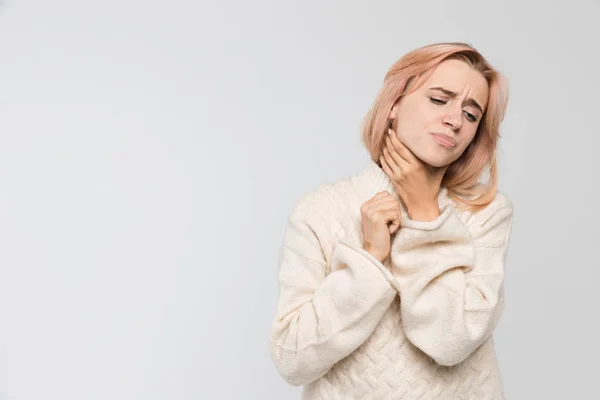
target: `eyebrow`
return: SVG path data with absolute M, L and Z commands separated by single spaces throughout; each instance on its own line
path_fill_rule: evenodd
M 435 90 L 440 91 L 447 95 L 451 97 L 454 97 L 458 96 L 458 93 L 452 91 L 442 87 L 430 87 L 429 89 L 431 90 Z M 485 114 L 484 113 L 483 109 L 479 103 L 472 98 L 467 98 L 464 102 L 465 105 L 471 105 L 478 109 L 481 113 L 481 114 Z

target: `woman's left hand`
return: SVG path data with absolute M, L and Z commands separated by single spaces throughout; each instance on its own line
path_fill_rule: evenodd
M 438 196 L 442 179 L 447 167 L 436 168 L 428 165 L 415 156 L 397 137 L 395 132 L 389 128 L 385 141 L 385 146 L 380 161 L 383 169 L 393 183 L 396 192 L 403 202 L 411 219 L 422 221 L 431 221 L 437 218 L 440 214 L 438 203 Z

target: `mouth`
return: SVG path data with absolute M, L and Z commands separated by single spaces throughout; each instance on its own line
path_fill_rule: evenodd
M 433 133 L 434 134 L 432 134 L 435 140 L 441 145 L 447 148 L 452 148 L 456 147 L 456 143 L 454 139 L 446 135 Z

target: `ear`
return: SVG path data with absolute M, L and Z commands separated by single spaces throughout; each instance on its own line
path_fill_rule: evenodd
M 397 116 L 398 104 L 397 102 L 392 108 L 390 111 L 389 116 L 388 114 L 388 119 L 393 120 L 395 120 Z

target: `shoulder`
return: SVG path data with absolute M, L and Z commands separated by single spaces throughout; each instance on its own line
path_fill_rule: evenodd
M 501 211 L 505 212 L 509 212 L 512 214 L 514 208 L 513 203 L 510 197 L 503 191 L 497 190 L 494 197 L 488 206 L 487 206 L 481 211 L 489 213 L 495 213 Z
M 492 214 L 499 210 L 510 210 L 512 213 L 513 207 L 513 203 L 510 197 L 504 192 L 500 190 L 496 190 L 493 197 L 488 204 L 475 211 L 470 212 L 471 216 L 477 215 Z M 460 205 L 461 202 L 455 199 L 450 199 L 448 195 L 448 189 L 444 187 L 444 198 L 451 202 L 456 208 L 462 208 Z M 477 187 L 475 192 L 484 192 L 486 188 L 485 185 L 480 183 Z M 477 199 L 477 196 L 465 196 L 464 199 L 468 201 Z
M 510 230 L 514 213 L 514 207 L 511 198 L 505 193 L 498 190 L 490 203 L 484 208 L 473 213 L 469 226 L 470 230 L 475 233 L 482 233 L 497 230 L 500 232 Z
M 348 223 L 352 221 L 352 214 L 347 211 L 354 208 L 348 200 L 349 196 L 344 198 L 343 193 L 352 191 L 351 184 L 347 178 L 341 178 L 335 181 L 318 185 L 311 190 L 299 196 L 295 201 L 287 220 L 287 232 L 292 236 L 287 239 L 297 243 L 305 242 L 314 245 L 318 245 L 321 249 L 325 258 L 329 259 L 333 253 L 338 238 L 346 231 Z
M 311 190 L 301 195 L 294 203 L 292 213 L 294 215 L 302 214 L 308 216 L 316 218 L 329 219 L 334 218 L 339 215 L 343 215 L 350 209 L 354 208 L 358 200 L 358 192 L 354 182 L 351 176 L 345 176 L 335 180 L 317 185 Z

